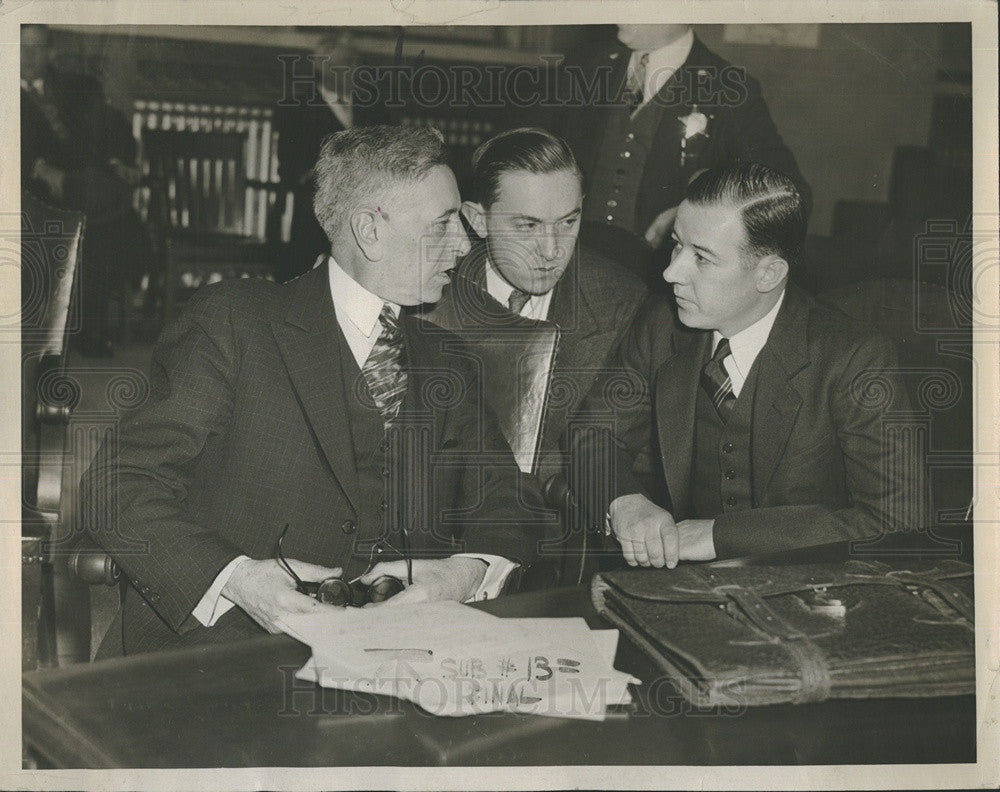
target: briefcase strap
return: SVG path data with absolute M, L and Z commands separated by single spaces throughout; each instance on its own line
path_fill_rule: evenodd
M 974 624 L 974 604 L 970 598 L 956 586 L 947 580 L 935 578 L 907 571 L 888 572 L 886 576 L 895 579 L 906 585 L 911 585 L 930 590 L 934 592 L 959 613 L 964 619 Z
M 801 687 L 793 699 L 795 703 L 803 703 L 823 701 L 829 696 L 831 684 L 830 670 L 825 657 L 819 647 L 801 631 L 791 626 L 775 612 L 761 596 L 754 591 L 737 585 L 724 585 L 715 587 L 714 591 L 729 598 L 749 621 L 760 630 L 773 638 L 786 648 L 799 666 Z

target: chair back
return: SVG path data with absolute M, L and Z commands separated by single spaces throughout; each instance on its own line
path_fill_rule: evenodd
M 47 205 L 25 190 L 22 194 L 21 231 L 22 475 L 22 671 L 56 663 L 55 593 L 49 544 L 60 518 L 62 474 L 69 414 L 80 393 L 64 375 L 68 334 L 73 324 L 75 284 L 82 249 L 85 215 Z
M 61 462 L 51 456 L 61 454 L 65 441 L 65 422 L 79 394 L 62 377 L 65 366 L 68 335 L 78 322 L 74 286 L 81 256 L 85 221 L 83 214 L 50 206 L 25 191 L 22 195 L 21 230 L 22 433 L 23 503 L 54 520 L 58 516 L 61 482 Z
M 195 233 L 224 233 L 246 236 L 245 219 L 247 177 L 245 148 L 247 135 L 237 132 L 209 132 L 178 130 L 144 130 L 142 141 L 143 158 L 148 170 L 146 176 L 150 189 L 149 219 L 163 230 L 183 229 Z

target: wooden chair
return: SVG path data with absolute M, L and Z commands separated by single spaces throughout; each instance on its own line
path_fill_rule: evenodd
M 81 259 L 85 220 L 83 214 L 51 207 L 24 191 L 21 216 L 22 448 L 22 665 L 25 669 L 56 664 L 56 624 L 55 577 L 61 573 L 53 540 L 59 533 L 63 465 L 69 416 L 79 396 L 78 385 L 64 376 L 68 333 L 74 323 L 76 273 Z
M 144 130 L 142 141 L 144 177 L 149 193 L 148 218 L 153 229 L 161 265 L 161 319 L 170 322 L 184 298 L 202 285 L 222 278 L 271 276 L 270 257 L 263 244 L 263 229 L 258 221 L 269 199 L 268 190 L 247 176 L 247 135 L 235 131 Z

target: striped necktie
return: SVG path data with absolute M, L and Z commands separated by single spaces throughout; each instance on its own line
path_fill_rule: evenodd
M 520 314 L 524 307 L 530 299 L 531 295 L 515 287 L 512 291 L 508 298 L 508 307 L 511 312 L 515 314 Z
M 378 317 L 382 330 L 362 368 L 362 372 L 374 401 L 382 414 L 386 424 L 398 415 L 407 384 L 407 374 L 403 364 L 404 348 L 403 338 L 397 318 L 392 311 L 389 305 L 385 303 Z
M 630 112 L 635 112 L 643 103 L 649 56 L 649 52 L 635 52 L 628 74 L 625 95 L 627 105 Z
M 722 337 L 712 358 L 703 368 L 700 379 L 701 385 L 712 400 L 714 406 L 723 422 L 727 421 L 733 410 L 736 398 L 733 392 L 731 380 L 723 365 L 724 359 L 731 354 L 730 345 L 728 339 Z

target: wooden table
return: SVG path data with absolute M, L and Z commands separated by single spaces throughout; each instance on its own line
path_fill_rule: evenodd
M 615 712 L 603 723 L 502 713 L 456 719 L 432 717 L 409 703 L 389 698 L 330 690 L 294 679 L 294 673 L 309 657 L 309 648 L 285 636 L 264 636 L 247 642 L 151 654 L 26 674 L 23 678 L 23 735 L 26 748 L 45 766 L 72 768 L 146 767 L 533 765 L 745 765 L 975 762 L 975 699 L 971 696 L 913 699 L 833 700 L 818 704 L 757 707 L 737 711 L 697 710 L 623 637 L 615 665 L 642 679 L 632 710 Z M 603 626 L 584 588 L 565 588 L 510 596 L 484 605 L 487 611 L 508 616 L 584 616 L 592 626 Z M 821 551 L 819 556 L 828 561 L 845 551 Z

